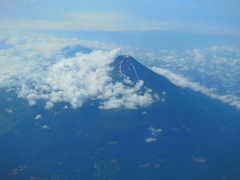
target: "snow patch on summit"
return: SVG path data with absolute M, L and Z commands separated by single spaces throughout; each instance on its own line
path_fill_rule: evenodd
M 139 79 L 140 79 L 135 68 L 133 64 L 131 62 L 131 65 L 134 70 L 135 74 L 139 81 Z
M 123 60 L 119 63 L 119 67 L 120 77 L 124 76 L 123 75 L 122 70 L 122 66 Z

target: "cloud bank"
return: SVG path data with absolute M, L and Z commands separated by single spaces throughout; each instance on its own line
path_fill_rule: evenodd
M 167 78 L 174 84 L 185 88 L 189 88 L 202 93 L 214 99 L 217 99 L 223 102 L 231 105 L 236 107 L 236 108 L 240 110 L 240 98 L 232 95 L 219 95 L 215 93 L 215 89 L 210 89 L 198 84 L 199 83 L 192 82 L 186 78 L 179 75 L 175 74 L 168 70 L 157 67 L 153 67 L 152 70 L 161 75 Z
M 116 49 L 117 46 L 96 41 L 88 41 L 82 40 L 75 38 L 60 38 L 52 36 L 47 35 L 27 33 L 25 32 L 0 31 L 0 69 L 0 87 L 11 86 L 16 85 L 15 77 L 23 76 L 25 74 L 35 71 L 35 72 L 48 67 L 59 60 L 65 58 L 68 51 L 63 49 L 68 49 L 70 50 L 75 48 L 78 46 L 91 49 L 96 49 L 107 50 Z
M 98 100 L 100 109 L 126 108 L 133 109 L 140 107 L 145 107 L 150 105 L 157 99 L 152 94 L 152 90 L 145 87 L 143 91 L 144 82 L 140 80 L 135 85 L 132 81 L 133 86 L 130 87 L 125 85 L 121 82 L 113 82 L 112 78 L 109 75 L 112 69 L 110 65 L 118 55 L 118 49 L 107 51 L 95 50 L 90 53 L 84 53 L 80 52 L 76 53 L 74 57 L 70 58 L 62 58 L 61 60 L 53 62 L 44 60 L 46 57 L 39 58 L 39 62 L 32 65 L 27 71 L 23 68 L 29 61 L 21 61 L 21 59 L 15 63 L 19 66 L 22 66 L 23 71 L 19 71 L 13 75 L 6 76 L 7 80 L 2 78 L 2 86 L 6 85 L 11 86 L 17 90 L 18 97 L 27 99 L 30 105 L 35 105 L 38 100 L 42 99 L 46 100 L 45 109 L 51 109 L 57 103 L 61 102 L 68 103 L 74 108 L 78 108 L 90 100 Z M 52 57 L 56 51 L 56 50 L 52 50 L 48 57 Z M 34 57 L 31 53 L 28 58 L 31 59 Z M 22 52 L 28 52 L 26 49 Z M 56 47 L 56 49 L 60 49 L 62 48 Z M 28 57 L 25 54 L 24 57 Z M 4 63 L 3 59 L 1 62 Z
M 153 92 L 149 89 L 142 92 L 141 90 L 145 83 L 140 81 L 131 88 L 117 83 L 113 83 L 111 79 L 108 75 L 111 69 L 109 65 L 117 54 L 116 50 L 109 60 L 101 60 L 107 53 L 111 54 L 112 50 L 120 47 L 117 45 L 94 41 L 86 41 L 75 38 L 60 38 L 48 35 L 17 32 L 13 33 L 11 32 L 1 31 L 0 36 L 0 87 L 17 87 L 17 92 L 20 97 L 28 99 L 30 104 L 34 104 L 40 99 L 46 99 L 46 108 L 50 109 L 58 102 L 65 102 L 69 103 L 74 107 L 79 107 L 88 100 L 93 100 L 95 99 L 100 101 L 99 108 L 106 109 L 121 107 L 129 108 L 146 107 L 157 99 L 152 97 Z M 178 52 L 174 51 L 164 50 L 152 52 L 128 46 L 121 46 L 121 54 L 130 54 L 135 57 L 148 67 L 155 67 L 153 70 L 168 78 L 174 83 L 180 86 L 187 87 L 203 93 L 211 97 L 222 101 L 238 108 L 240 107 L 239 75 L 240 61 L 240 50 L 236 48 L 227 46 L 213 46 L 207 49 L 196 49 Z M 90 51 L 100 49 L 91 54 L 82 54 L 80 53 L 75 55 L 76 51 L 70 56 L 68 54 L 69 50 L 74 50 L 78 46 L 90 49 Z M 102 67 L 95 60 L 88 64 L 86 60 L 81 60 L 83 57 L 97 60 L 98 58 L 93 57 L 98 51 Z M 95 78 L 90 72 L 94 72 L 100 76 L 102 72 L 105 72 L 103 78 L 95 77 L 100 82 L 95 82 L 91 79 Z M 76 70 L 81 70 L 82 72 L 89 73 L 89 76 L 84 76 Z M 129 85 L 134 84 L 127 79 L 123 81 Z M 77 90 L 81 90 L 81 97 L 80 99 Z M 97 69 L 92 68 L 92 65 L 101 67 Z M 70 96 L 72 92 L 75 93 L 75 98 Z M 75 83 L 79 85 L 75 87 L 71 86 Z M 73 80 L 67 82 L 68 78 Z M 91 84 L 85 82 L 89 80 Z M 65 107 L 70 107 L 67 103 Z M 163 96 L 160 100 L 164 101 Z M 68 67 L 70 71 L 67 73 Z M 138 99 L 139 103 L 135 103 Z

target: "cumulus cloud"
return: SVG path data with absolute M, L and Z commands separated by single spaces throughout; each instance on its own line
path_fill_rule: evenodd
M 151 143 L 156 141 L 156 138 L 148 137 L 149 138 L 145 138 L 145 140 L 147 143 Z
M 148 115 L 148 112 L 144 111 L 141 113 L 144 115 Z
M 42 117 L 39 113 L 38 116 L 37 114 L 35 118 L 33 119 L 38 120 L 42 119 Z
M 109 74 L 112 69 L 110 65 L 115 59 L 120 49 L 108 50 L 110 51 L 97 50 L 85 54 L 81 52 L 76 53 L 72 58 L 65 58 L 60 52 L 65 46 L 74 45 L 77 41 L 67 41 L 61 45 L 58 41 L 53 48 L 43 40 L 42 43 L 36 44 L 33 40 L 27 39 L 25 44 L 20 43 L 18 37 L 15 38 L 10 38 L 5 42 L 8 44 L 18 48 L 17 50 L 13 48 L 4 54 L 0 61 L 3 65 L 3 71 L 5 75 L 3 79 L 1 79 L 0 83 L 2 87 L 16 86 L 18 97 L 27 99 L 30 105 L 35 105 L 38 100 L 42 99 L 46 100 L 45 108 L 49 109 L 53 108 L 55 103 L 62 102 L 69 103 L 74 108 L 78 108 L 80 107 L 89 100 L 99 100 L 99 108 L 102 109 L 125 108 L 133 109 L 139 107 L 145 107 L 151 105 L 156 99 L 151 89 L 146 88 L 142 90 L 144 86 L 144 82 L 140 81 L 135 84 L 128 78 L 126 77 L 127 84 L 130 83 L 131 87 L 124 85 L 126 83 L 118 82 L 113 82 Z M 14 74 L 7 74 L 4 70 L 6 66 L 5 62 L 13 63 L 15 57 L 17 58 L 12 70 L 13 70 Z M 18 57 L 12 55 L 7 57 L 11 50 L 16 54 L 21 51 L 23 54 Z M 16 73 L 14 70 L 21 66 L 23 68 Z M 39 47 L 46 45 L 46 52 Z M 28 65 L 28 70 L 24 67 Z M 55 59 L 51 60 L 56 55 Z
M 118 54 L 120 49 L 115 49 L 115 46 L 98 42 L 93 42 L 83 41 L 75 38 L 71 39 L 57 38 L 50 36 L 40 36 L 23 34 L 22 36 L 16 36 L 7 35 L 1 38 L 5 43 L 6 49 L 0 50 L 0 87 L 15 87 L 18 97 L 27 99 L 30 105 L 35 105 L 38 100 L 42 99 L 46 100 L 45 109 L 52 109 L 56 103 L 61 102 L 69 103 L 74 108 L 80 107 L 89 100 L 99 100 L 99 109 L 126 108 L 133 109 L 139 107 L 145 107 L 150 105 L 158 98 L 154 94 L 151 89 L 144 88 L 144 82 L 140 81 L 134 84 L 129 77 L 125 77 L 123 82 L 113 82 L 108 73 L 113 69 L 110 65 Z M 93 49 L 101 47 L 102 50 L 95 50 L 86 54 L 79 52 L 66 59 L 63 49 L 67 47 L 74 47 L 79 45 Z
M 161 133 L 162 133 L 162 129 L 160 128 L 156 129 L 158 128 L 151 127 L 147 129 L 149 130 L 148 131 L 152 132 L 151 133 L 151 135 L 156 137 L 157 136 Z
M 50 127 L 46 125 L 42 125 L 41 128 L 43 129 L 50 130 L 51 128 Z
M 102 90 L 101 88 L 111 79 L 107 76 L 107 72 L 111 69 L 105 65 L 109 63 L 114 59 L 116 52 L 117 51 L 111 52 L 108 54 L 101 51 L 94 51 L 93 53 L 87 54 L 78 53 L 76 57 L 67 59 L 63 59 L 49 67 L 46 71 L 42 71 L 30 75 L 28 74 L 23 78 L 24 83 L 19 89 L 18 93 L 19 97 L 23 97 L 28 99 L 30 105 L 34 105 L 37 99 L 47 99 L 46 108 L 48 109 L 52 108 L 54 103 L 59 102 L 69 102 L 74 108 L 81 107 L 88 97 L 90 98 L 95 96 Z M 31 85 L 34 84 L 34 87 Z
M 161 128 L 149 127 L 147 130 L 149 131 L 151 136 L 146 138 L 145 137 L 145 141 L 148 143 L 151 143 L 157 141 L 157 136 L 158 136 L 162 133 L 162 129 Z
M 43 69 L 54 63 L 58 60 L 63 59 L 68 51 L 64 50 L 64 48 L 74 49 L 76 46 L 80 46 L 91 49 L 96 49 L 109 50 L 118 48 L 116 45 L 95 41 L 88 41 L 82 40 L 75 38 L 58 38 L 53 36 L 43 35 L 39 35 L 29 33 L 27 34 L 23 32 L 12 32 L 0 31 L 0 37 L 1 41 L 2 49 L 0 49 L 0 87 L 15 85 L 17 84 L 16 77 L 22 76 L 23 74 L 27 74 L 33 71 L 40 71 L 39 66 Z
M 146 107 L 150 105 L 154 102 L 155 98 L 152 95 L 152 90 L 148 89 L 142 94 L 138 94 L 141 92 L 141 88 L 143 87 L 144 82 L 140 80 L 133 88 L 129 88 L 125 86 L 121 83 L 117 83 L 113 85 L 107 86 L 107 89 L 101 98 L 106 99 L 106 101 L 102 103 L 103 104 L 99 107 L 102 109 L 110 109 L 120 107 L 125 107 L 129 109 L 134 109 L 137 107 Z

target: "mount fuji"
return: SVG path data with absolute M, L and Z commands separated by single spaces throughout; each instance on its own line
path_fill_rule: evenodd
M 109 65 L 110 69 L 108 74 L 114 87 L 122 87 L 111 102 L 118 103 L 120 99 L 129 105 L 116 108 L 99 108 L 104 106 L 106 95 L 102 98 L 91 98 L 79 108 L 70 108 L 66 102 L 57 102 L 53 108 L 48 110 L 44 108 L 45 100 L 41 99 L 31 107 L 26 100 L 18 97 L 14 91 L 1 89 L 0 94 L 0 157 L 1 161 L 0 178 L 7 179 L 143 179 L 240 179 L 239 169 L 240 165 L 240 112 L 228 105 L 187 88 L 183 88 L 173 84 L 166 78 L 150 70 L 130 56 L 119 56 Z M 139 102 L 136 107 L 132 105 L 131 100 Z M 113 94 L 112 90 L 106 94 Z M 127 98 L 123 98 L 127 93 Z

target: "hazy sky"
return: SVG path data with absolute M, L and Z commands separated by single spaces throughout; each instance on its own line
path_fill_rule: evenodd
M 135 31 L 159 30 L 196 33 L 209 34 L 220 34 L 232 36 L 240 36 L 240 12 L 239 14 L 240 1 L 236 0 L 180 0 L 137 0 L 124 0 L 120 1 L 100 0 L 29 0 L 14 0 L 8 1 L 4 0 L 0 0 L 0 12 L 2 28 L 21 29 L 53 30 L 96 31 Z

